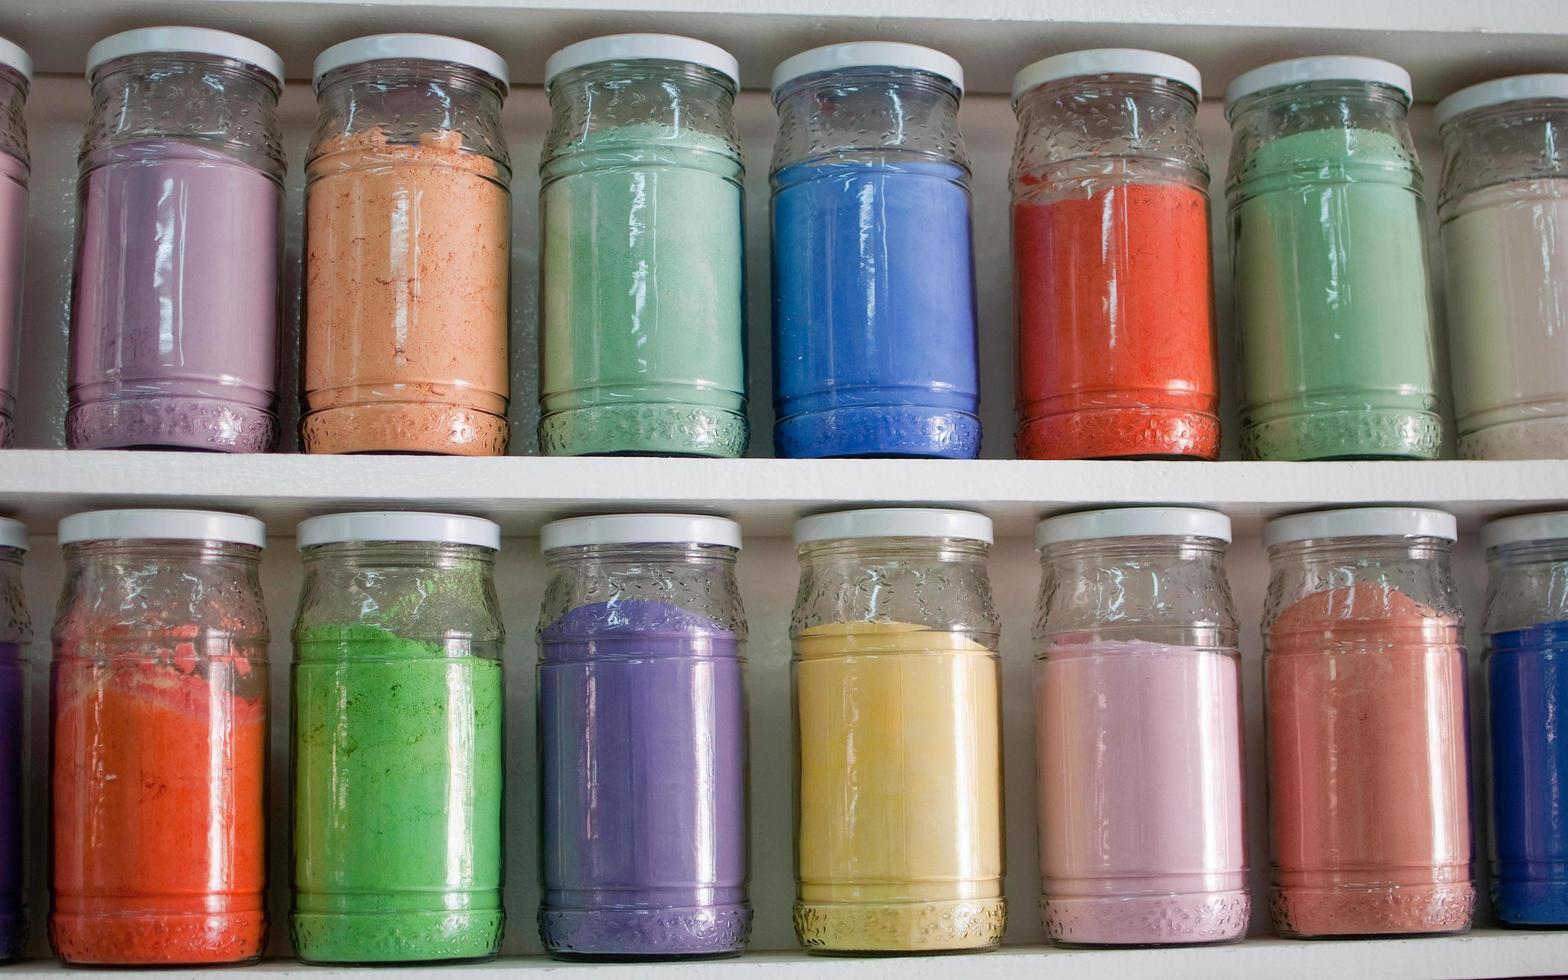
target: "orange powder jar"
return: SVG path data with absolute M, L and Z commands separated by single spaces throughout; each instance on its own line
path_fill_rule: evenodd
M 208 511 L 133 511 L 86 512 L 66 519 L 59 528 L 67 563 L 66 584 L 53 634 L 51 795 L 52 823 L 50 943 L 67 964 L 133 966 L 241 963 L 259 958 L 266 943 L 267 627 L 257 574 L 264 529 L 255 519 Z

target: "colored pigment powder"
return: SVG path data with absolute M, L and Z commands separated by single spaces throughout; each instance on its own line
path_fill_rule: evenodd
M 17 384 L 17 354 L 22 296 L 29 167 L 22 160 L 0 151 L 0 448 L 9 448 L 13 443 L 14 390 Z
M 1568 458 L 1568 271 L 1568 179 L 1545 179 L 1510 183 L 1483 189 L 1458 200 L 1441 228 L 1447 263 L 1448 304 L 1459 456 L 1482 459 Z
M 1271 629 L 1266 672 L 1270 800 L 1275 885 L 1270 904 L 1276 928 L 1284 935 L 1329 936 L 1457 932 L 1469 927 L 1474 907 L 1468 766 L 1465 659 L 1458 620 L 1397 591 L 1374 583 L 1318 591 L 1283 611 Z
M 893 456 L 975 458 L 980 448 L 976 306 L 967 169 L 951 163 L 900 162 L 887 164 L 833 163 L 788 166 L 774 175 L 773 228 L 775 447 L 780 457 Z
M 1568 925 L 1568 807 L 1564 807 L 1568 783 L 1568 709 L 1568 622 L 1555 622 L 1492 635 L 1488 667 L 1491 737 L 1493 866 L 1491 885 L 1494 912 L 1502 922 L 1518 925 Z
M 797 895 L 795 923 L 798 938 L 807 949 L 871 952 L 927 952 L 983 949 L 999 944 L 1004 928 L 999 666 L 995 652 L 959 633 L 930 630 L 910 623 L 830 623 L 796 635 L 795 687 L 798 764 Z
M 1039 188 L 1050 196 L 1017 200 L 1012 209 L 1018 325 L 1018 456 L 1035 459 L 1109 458 L 1151 456 L 1217 458 L 1220 440 L 1218 383 L 1213 322 L 1208 196 L 1190 184 L 1113 181 L 1096 178 L 1066 184 L 1054 182 Z M 1024 188 L 1040 178 L 1022 177 Z
M 375 452 L 500 455 L 507 446 L 510 200 L 503 168 L 483 154 L 463 150 L 461 133 L 444 131 L 421 134 L 418 144 L 390 143 L 384 130 L 375 128 L 322 143 L 308 166 L 304 360 L 305 415 L 301 426 L 305 451 L 315 453 Z
M 576 607 L 541 630 L 538 684 L 544 892 L 539 918 L 542 940 L 551 953 L 573 956 L 695 956 L 741 952 L 749 933 L 752 912 L 747 902 L 746 717 L 742 662 L 735 633 L 684 609 L 652 601 L 621 599 Z
M 542 167 L 540 305 L 540 446 L 546 455 L 641 454 L 740 456 L 747 446 L 742 245 L 742 167 L 731 146 L 719 138 L 684 128 L 674 139 L 668 126 L 639 123 L 590 132 Z
M 16 643 L 0 643 L 0 963 L 20 956 L 25 948 L 28 930 L 25 908 L 25 856 L 28 850 L 24 833 L 25 793 L 24 772 L 26 768 L 24 714 L 26 672 Z
M 215 964 L 247 961 L 261 956 L 267 936 L 265 798 L 267 752 L 266 669 L 263 647 L 247 653 L 218 638 L 205 643 L 192 626 L 160 633 L 161 638 L 182 637 L 171 649 L 146 649 L 127 639 L 106 660 L 78 654 L 74 642 L 62 641 L 53 664 L 53 815 L 51 945 L 61 958 L 72 964 L 123 965 Z
M 349 624 L 308 629 L 296 636 L 298 657 L 294 670 L 294 908 L 289 922 L 295 952 L 305 961 L 376 963 L 488 957 L 497 951 L 502 933 L 501 871 L 503 677 L 500 662 L 432 643 L 410 640 L 370 625 Z
M 275 405 L 279 318 L 282 187 L 270 175 L 222 151 L 183 141 L 148 140 L 105 147 L 84 158 L 79 186 L 80 210 L 71 315 L 68 447 L 89 449 L 158 448 L 267 452 L 279 434 Z
M 1251 903 L 1247 890 L 1237 656 L 1214 649 L 1059 637 L 1034 668 L 1043 925 L 1050 939 L 1066 943 L 1130 945 L 1218 942 L 1239 939 L 1246 933 Z
M 1297 133 L 1259 145 L 1246 168 L 1251 176 L 1232 189 L 1232 256 L 1245 376 L 1244 450 L 1250 459 L 1279 460 L 1346 458 L 1437 458 L 1444 427 L 1437 410 L 1432 308 L 1426 267 L 1422 198 L 1410 185 L 1419 178 L 1413 161 L 1398 138 L 1375 130 L 1332 128 Z

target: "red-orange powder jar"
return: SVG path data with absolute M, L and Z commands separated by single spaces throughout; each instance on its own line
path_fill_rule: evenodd
M 1013 96 L 1019 127 L 1011 174 L 1018 346 L 1016 449 L 1019 457 L 1041 459 L 1160 457 L 1217 458 L 1220 442 L 1219 403 L 1214 331 L 1207 167 L 1196 125 L 1202 83 L 1196 67 L 1170 55 L 1129 49 L 1102 49 L 1055 56 L 1026 67 L 1014 79 Z

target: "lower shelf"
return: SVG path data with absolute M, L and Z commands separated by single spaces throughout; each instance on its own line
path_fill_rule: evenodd
M 586 970 L 597 980 L 624 980 L 651 975 L 760 980 L 777 977 L 860 978 L 871 976 L 937 980 L 958 976 L 971 980 L 1049 977 L 1053 980 L 1158 976 L 1162 980 L 1212 980 L 1267 977 L 1273 980 L 1318 980 L 1335 977 L 1377 976 L 1383 980 L 1420 980 L 1552 976 L 1568 972 L 1568 931 L 1550 932 L 1485 929 L 1454 937 L 1309 942 L 1260 937 L 1230 946 L 1135 949 L 1066 950 L 1042 947 L 1009 947 L 986 954 L 865 959 L 811 956 L 800 952 L 756 952 L 736 959 L 666 963 L 561 963 L 541 957 L 506 958 L 491 963 L 396 968 L 397 977 L 410 979 L 471 973 L 520 975 Z M 367 974 L 363 968 L 312 967 L 285 961 L 269 961 L 234 972 L 247 978 Z M 4 977 L 43 977 L 75 972 L 51 963 L 27 962 L 0 968 Z M 138 971 L 136 977 L 195 976 L 201 970 Z

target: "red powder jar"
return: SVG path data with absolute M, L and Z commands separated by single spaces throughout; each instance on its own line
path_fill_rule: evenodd
M 259 959 L 267 940 L 265 794 L 267 767 L 267 623 L 257 574 L 265 527 L 253 518 L 205 511 L 123 510 L 81 513 L 62 520 L 58 534 L 65 551 L 66 579 L 53 631 L 51 799 L 52 815 L 49 938 L 56 955 L 67 964 L 129 966 L 218 965 Z
M 1209 223 L 1209 176 L 1195 120 L 1202 88 L 1198 69 L 1181 59 L 1147 50 L 1102 49 L 1052 56 L 1023 69 L 1014 79 L 1013 99 L 1019 125 L 1011 173 L 1017 323 L 1017 455 L 1034 459 L 1123 458 L 1217 458 L 1220 442 Z

